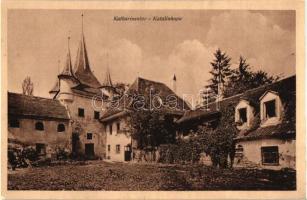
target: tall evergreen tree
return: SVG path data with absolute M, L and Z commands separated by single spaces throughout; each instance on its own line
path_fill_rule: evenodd
M 252 74 L 251 86 L 252 88 L 261 86 L 262 85 L 269 84 L 274 82 L 278 80 L 279 78 L 279 76 L 272 76 L 270 75 L 266 72 L 262 70 L 257 71 Z
M 210 84 L 210 88 L 216 93 L 214 94 L 218 94 L 218 83 L 221 83 L 222 86 L 226 86 L 225 85 L 228 79 L 232 73 L 232 71 L 230 68 L 230 64 L 231 58 L 227 56 L 225 52 L 222 52 L 219 48 L 214 54 L 215 59 L 211 62 L 212 70 L 209 72 L 214 76 L 209 80 Z
M 224 92 L 225 97 L 231 96 L 239 93 L 243 92 L 248 89 L 251 88 L 251 83 L 253 75 L 252 70 L 251 72 L 250 65 L 245 61 L 247 60 L 243 57 L 241 55 L 239 59 L 239 64 L 237 68 L 231 71 L 233 72 L 230 78 L 226 88 Z
M 246 59 L 241 56 L 239 62 L 239 64 L 237 68 L 233 70 L 233 74 L 231 76 L 230 80 L 225 88 L 224 95 L 226 97 L 232 96 L 241 93 L 245 92 L 247 90 L 271 83 L 272 83 L 280 78 L 277 76 L 272 76 L 267 73 L 267 72 L 260 70 L 256 72 L 254 72 L 250 69 L 249 65 L 246 61 Z

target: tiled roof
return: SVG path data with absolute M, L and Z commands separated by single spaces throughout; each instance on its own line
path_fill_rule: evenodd
M 273 137 L 286 138 L 291 137 L 289 138 L 294 138 L 296 133 L 295 124 L 290 122 L 285 122 L 276 125 L 264 127 L 260 127 L 255 130 L 249 131 L 241 131 L 236 138 L 236 140 L 249 140 L 261 138 L 268 138 Z
M 74 74 L 72 68 L 71 58 L 69 46 L 69 38 L 68 40 L 68 46 L 66 60 L 63 70 L 59 75 L 60 76 L 64 76 L 73 77 L 74 79 Z
M 295 118 L 296 88 L 296 78 L 294 75 L 271 84 L 266 85 L 246 91 L 247 92 L 223 99 L 220 102 L 220 108 L 231 107 L 234 109 L 241 99 L 247 100 L 254 109 L 256 115 L 259 119 L 260 106 L 260 102 L 259 98 L 267 91 L 272 91 L 278 93 L 283 105 L 284 110 L 283 121 L 281 122 L 283 125 L 288 124 L 285 129 L 286 132 L 295 130 Z M 208 104 L 208 110 L 201 108 L 191 111 L 186 111 L 182 118 L 177 121 L 177 123 L 182 124 L 188 123 L 194 120 L 201 120 L 217 111 L 217 106 L 216 102 Z M 252 131 L 243 133 L 243 137 L 249 137 L 262 136 L 269 132 L 273 129 L 283 130 L 283 128 L 278 129 L 281 125 L 263 128 L 258 124 L 256 128 Z M 238 134 L 242 137 L 242 133 L 242 132 Z
M 93 88 L 97 88 L 101 87 L 101 84 L 100 83 L 94 75 L 90 68 L 89 60 L 88 58 L 86 46 L 84 37 L 83 32 L 81 38 L 81 39 L 77 54 L 76 61 L 75 60 L 74 74 L 76 77 L 81 83 L 82 84 Z
M 68 121 L 69 117 L 67 111 L 63 105 L 57 100 L 50 99 L 39 97 L 31 96 L 9 92 L 8 95 L 8 114 L 10 115 L 19 116 L 27 118 L 40 118 L 63 119 L 67 119 Z
M 209 116 L 220 113 L 219 111 L 213 110 L 207 110 L 209 111 L 200 108 L 196 110 L 190 110 L 185 112 L 183 116 L 178 120 L 175 122 L 179 124 L 192 120 L 201 120 Z
M 83 86 L 85 85 L 79 85 L 73 88 L 72 89 L 73 92 L 77 94 L 83 95 L 91 97 L 96 96 L 101 96 L 101 94 L 102 94 L 100 89 L 96 88 L 86 87 Z
M 120 112 L 126 109 L 131 110 L 133 110 L 133 94 L 144 95 L 142 96 L 149 97 L 150 93 L 150 89 L 152 92 L 152 96 L 156 95 L 160 97 L 164 105 L 160 108 L 158 109 L 165 112 L 166 112 L 170 114 L 181 115 L 183 114 L 185 110 L 190 110 L 190 108 L 188 104 L 182 99 L 175 94 L 171 89 L 164 84 L 162 83 L 153 81 L 138 77 L 135 81 L 129 88 L 125 94 L 125 98 L 121 98 L 119 102 L 119 106 L 115 108 L 110 108 L 105 111 L 102 115 L 102 118 L 105 118 Z M 169 96 L 176 97 L 177 101 L 176 107 L 172 106 L 176 108 L 170 108 L 168 104 L 165 103 L 168 102 L 168 98 Z
M 107 68 L 106 75 L 104 81 L 102 85 L 104 87 L 113 87 L 113 86 L 110 73 L 109 68 Z

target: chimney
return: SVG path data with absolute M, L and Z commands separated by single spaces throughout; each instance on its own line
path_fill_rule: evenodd
M 175 93 L 177 92 L 177 88 L 176 79 L 176 75 L 174 74 L 172 81 L 172 88 Z

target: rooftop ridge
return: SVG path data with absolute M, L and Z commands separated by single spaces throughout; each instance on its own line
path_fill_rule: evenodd
M 247 90 L 242 93 L 237 94 L 229 97 L 224 98 L 219 102 L 221 102 L 234 98 L 241 96 L 248 92 L 251 92 L 262 89 L 263 88 L 270 86 L 275 84 L 286 80 L 292 78 L 296 77 L 296 75 L 293 75 L 286 77 L 282 79 L 276 81 L 272 83 L 264 85 L 254 88 Z M 215 100 L 214 102 L 208 103 L 208 107 L 210 105 L 216 104 Z M 195 110 L 197 110 L 196 108 Z
M 30 98 L 42 99 L 54 101 L 59 102 L 58 100 L 51 98 L 45 97 L 35 96 L 27 95 L 20 93 L 12 92 L 8 91 L 8 94 L 12 95 L 16 95 L 25 97 Z

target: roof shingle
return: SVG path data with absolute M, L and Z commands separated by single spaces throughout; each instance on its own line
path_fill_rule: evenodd
M 20 94 L 8 92 L 8 113 L 9 115 L 25 117 L 26 118 L 41 118 L 58 119 L 62 119 L 69 120 L 69 117 L 67 111 L 63 105 L 57 100 L 50 99 L 39 97 L 31 96 Z

